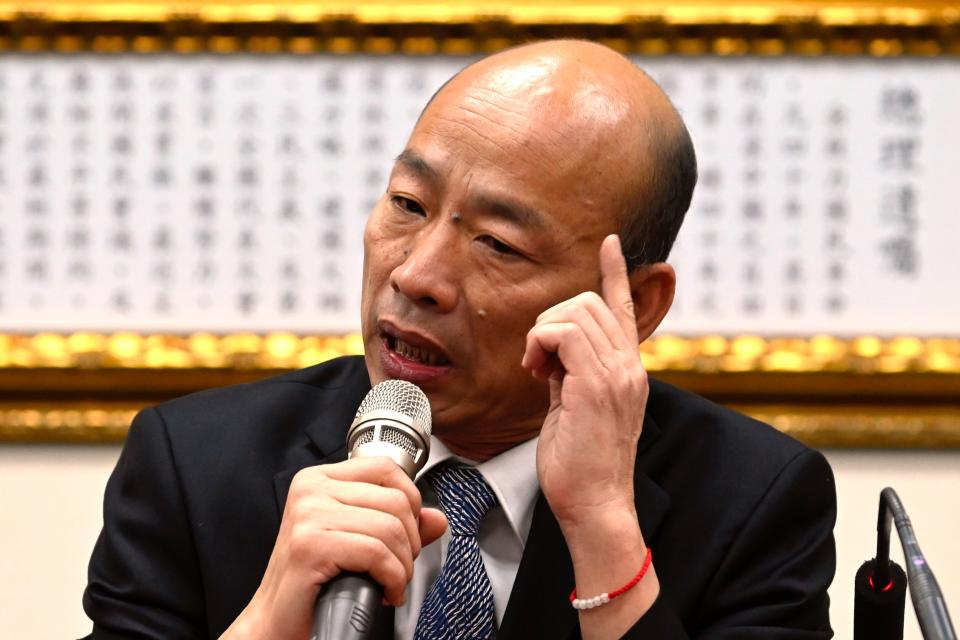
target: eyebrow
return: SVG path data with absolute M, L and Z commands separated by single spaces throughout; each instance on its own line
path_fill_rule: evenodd
M 514 224 L 518 226 L 541 230 L 546 228 L 544 216 L 537 210 L 521 202 L 492 195 L 480 193 L 474 197 L 478 208 L 492 216 Z
M 547 227 L 544 216 L 534 208 L 521 202 L 496 195 L 480 193 L 473 196 L 476 206 L 487 214 L 522 227 L 526 227 L 540 230 Z M 410 149 L 406 149 L 395 158 L 395 163 L 425 179 L 435 183 L 440 181 L 440 173 L 415 151 Z
M 395 164 L 399 165 L 426 179 L 435 182 L 439 181 L 439 172 L 435 169 L 424 159 L 414 151 L 410 149 L 406 149 L 399 154 L 395 160 Z

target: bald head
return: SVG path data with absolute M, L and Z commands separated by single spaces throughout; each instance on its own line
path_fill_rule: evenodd
M 555 40 L 519 46 L 498 53 L 471 64 L 448 81 L 428 103 L 423 115 L 435 109 L 480 115 L 475 125 L 512 127 L 531 144 L 543 148 L 555 170 L 569 170 L 590 186 L 597 187 L 595 196 L 587 196 L 593 206 L 614 216 L 629 266 L 665 261 L 689 206 L 696 177 L 696 160 L 688 132 L 668 98 L 653 80 L 622 55 L 597 43 L 573 40 Z

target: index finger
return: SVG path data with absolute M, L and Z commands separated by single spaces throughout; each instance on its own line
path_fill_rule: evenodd
M 611 234 L 605 238 L 600 247 L 601 295 L 605 303 L 610 309 L 628 340 L 635 346 L 638 342 L 638 336 L 633 301 L 625 258 L 622 253 L 621 244 L 619 238 L 616 234 Z
M 343 462 L 321 466 L 325 474 L 331 479 L 352 482 L 364 482 L 402 491 L 406 497 L 415 516 L 418 516 L 421 508 L 421 494 L 410 477 L 391 459 L 387 457 L 376 456 L 354 458 Z

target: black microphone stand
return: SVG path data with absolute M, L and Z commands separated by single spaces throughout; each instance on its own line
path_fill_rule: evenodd
M 854 640 L 902 640 L 905 596 L 908 585 L 922 635 L 925 640 L 957 640 L 942 594 L 931 569 L 922 554 L 910 521 L 896 492 L 889 487 L 882 490 L 879 503 L 877 550 L 876 557 L 864 563 L 858 571 L 855 582 Z M 907 566 L 907 573 L 888 557 L 892 521 L 896 523 Z

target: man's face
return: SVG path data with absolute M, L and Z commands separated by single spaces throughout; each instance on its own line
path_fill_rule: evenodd
M 597 251 L 602 238 L 616 229 L 614 212 L 623 177 L 608 156 L 616 146 L 603 144 L 599 134 L 583 134 L 567 101 L 548 94 L 521 99 L 509 98 L 487 86 L 448 87 L 425 112 L 394 167 L 386 191 L 374 209 L 366 227 L 361 325 L 372 384 L 391 378 L 411 380 L 425 391 L 433 408 L 434 433 L 467 442 L 517 441 L 539 430 L 549 400 L 546 386 L 520 367 L 526 334 L 542 311 L 585 290 L 596 290 L 599 280 Z

